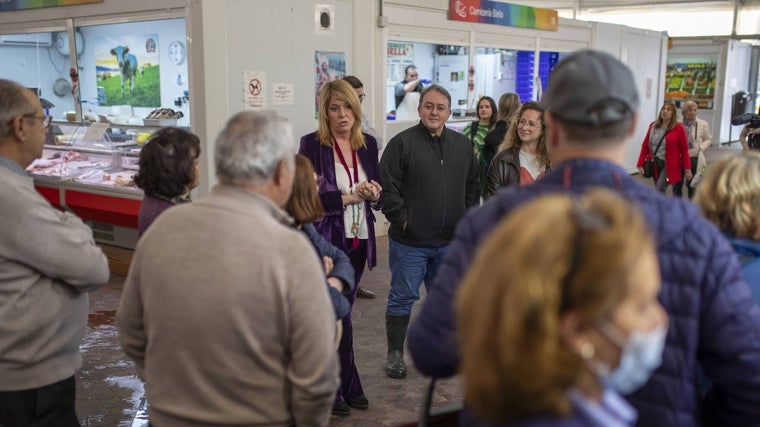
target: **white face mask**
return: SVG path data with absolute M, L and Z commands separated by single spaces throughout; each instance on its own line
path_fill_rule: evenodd
M 606 388 L 614 390 L 622 394 L 629 394 L 644 385 L 649 379 L 654 371 L 660 366 L 668 329 L 667 322 L 649 331 L 634 331 L 629 334 L 627 340 L 620 339 L 620 332 L 611 330 L 610 326 L 600 326 L 599 330 L 622 350 L 619 366 L 613 370 L 606 363 L 596 360 L 590 365 Z

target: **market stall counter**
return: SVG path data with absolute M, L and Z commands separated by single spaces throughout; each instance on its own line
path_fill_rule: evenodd
M 138 160 L 141 147 L 136 141 L 120 133 L 114 134 L 107 123 L 88 124 L 58 124 L 59 135 L 51 136 L 44 148 L 42 156 L 26 169 L 34 176 L 36 189 L 55 207 L 75 213 L 92 227 L 96 241 L 122 247 L 133 248 L 137 239 L 137 220 L 143 195 L 141 190 L 136 187 L 133 179 L 138 169 Z

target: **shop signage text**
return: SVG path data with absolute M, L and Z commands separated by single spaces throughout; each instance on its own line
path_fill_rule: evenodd
M 483 23 L 499 25 L 534 29 L 558 31 L 558 14 L 556 10 L 532 7 L 489 0 L 449 0 L 448 18 L 452 20 Z

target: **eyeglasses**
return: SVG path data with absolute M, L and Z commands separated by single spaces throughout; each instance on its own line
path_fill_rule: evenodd
M 520 119 L 517 123 L 518 127 L 526 127 L 530 129 L 534 129 L 538 127 L 539 123 L 538 122 L 530 121 L 524 119 Z
M 435 110 L 439 113 L 443 113 L 447 112 L 449 108 L 445 105 L 441 104 L 435 105 L 431 103 L 426 103 L 422 105 L 423 109 L 431 113 L 434 109 Z
M 23 117 L 31 118 L 42 119 L 42 124 L 44 128 L 47 128 L 50 124 L 52 120 L 52 116 L 49 115 L 41 116 L 27 115 Z
M 363 94 L 358 95 L 358 97 L 361 103 L 366 98 L 366 94 L 362 93 Z
M 43 116 L 36 116 L 32 114 L 28 114 L 26 115 L 20 116 L 24 118 L 29 118 L 42 119 L 43 128 L 47 128 L 50 124 L 52 120 L 52 116 L 47 115 Z M 11 126 L 15 118 L 12 119 L 6 123 L 6 126 Z

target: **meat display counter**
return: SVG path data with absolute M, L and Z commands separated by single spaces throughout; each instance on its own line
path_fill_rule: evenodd
M 94 123 L 88 126 L 76 124 L 56 123 L 40 158 L 34 161 L 27 169 L 33 176 L 37 190 L 55 207 L 72 212 L 87 222 L 92 228 L 97 242 L 134 249 L 137 239 L 137 220 L 143 194 L 134 184 L 134 176 L 138 170 L 138 160 L 141 147 L 136 141 L 133 134 L 121 132 L 117 129 L 110 129 L 108 123 Z

